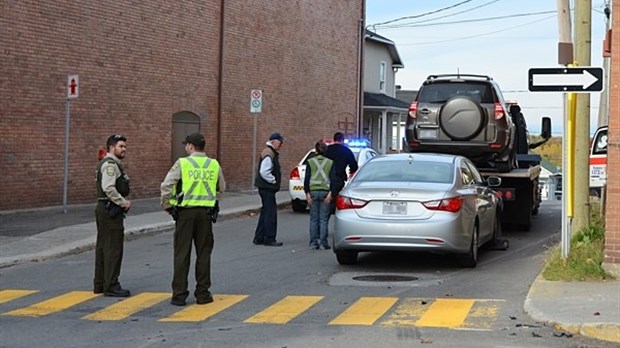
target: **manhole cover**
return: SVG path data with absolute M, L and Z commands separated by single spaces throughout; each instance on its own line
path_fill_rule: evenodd
M 351 279 L 359 281 L 378 282 L 398 282 L 413 281 L 419 278 L 411 276 L 389 275 L 367 275 L 365 276 L 357 276 Z

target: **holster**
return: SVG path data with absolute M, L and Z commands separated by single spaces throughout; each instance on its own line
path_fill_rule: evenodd
M 215 206 L 211 208 L 210 209 L 210 213 L 212 222 L 215 223 L 216 223 L 219 216 L 219 212 L 220 210 L 219 205 L 219 201 L 216 200 Z
M 124 212 L 123 208 L 116 204 L 108 200 L 105 204 L 105 207 L 107 211 L 108 216 L 112 218 L 115 218 L 120 215 L 123 214 L 123 218 L 124 216 Z

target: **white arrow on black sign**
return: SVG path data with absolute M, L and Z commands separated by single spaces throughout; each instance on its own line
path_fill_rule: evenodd
M 603 69 L 592 67 L 576 67 L 572 68 L 534 68 L 529 70 L 529 91 L 551 91 L 574 92 L 590 92 L 601 91 L 603 88 Z

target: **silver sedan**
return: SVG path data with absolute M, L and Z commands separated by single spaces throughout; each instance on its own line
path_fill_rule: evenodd
M 494 240 L 501 232 L 501 200 L 490 187 L 501 185 L 501 178 L 494 176 L 484 179 L 471 161 L 462 156 L 424 153 L 394 154 L 376 157 L 364 165 L 341 192 L 336 201 L 335 226 L 333 236 L 333 249 L 340 264 L 354 264 L 360 251 L 426 251 L 456 254 L 463 267 L 476 267 L 479 247 L 485 243 Z

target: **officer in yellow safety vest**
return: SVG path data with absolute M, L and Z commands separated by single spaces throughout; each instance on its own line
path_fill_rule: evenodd
M 309 236 L 310 234 L 309 248 L 326 250 L 330 249 L 328 241 L 328 230 L 329 220 L 331 213 L 332 202 L 336 195 L 334 184 L 335 185 L 337 181 L 333 161 L 324 156 L 328 146 L 324 142 L 320 141 L 315 144 L 316 155 L 307 161 L 304 182 L 304 190 L 306 194 L 306 199 L 310 208 Z
M 174 249 L 172 291 L 171 305 L 184 306 L 189 293 L 187 280 L 189 271 L 191 250 L 193 241 L 196 251 L 196 262 L 195 266 L 196 282 L 196 288 L 194 294 L 197 304 L 206 304 L 214 301 L 209 290 L 211 286 L 210 267 L 210 261 L 214 243 L 212 224 L 216 216 L 217 192 L 224 192 L 226 185 L 222 171 L 217 160 L 207 156 L 204 151 L 206 143 L 204 136 L 199 133 L 194 133 L 187 136 L 184 142 L 186 151 L 190 156 L 179 158 L 169 171 L 161 185 L 161 206 L 175 218 Z

